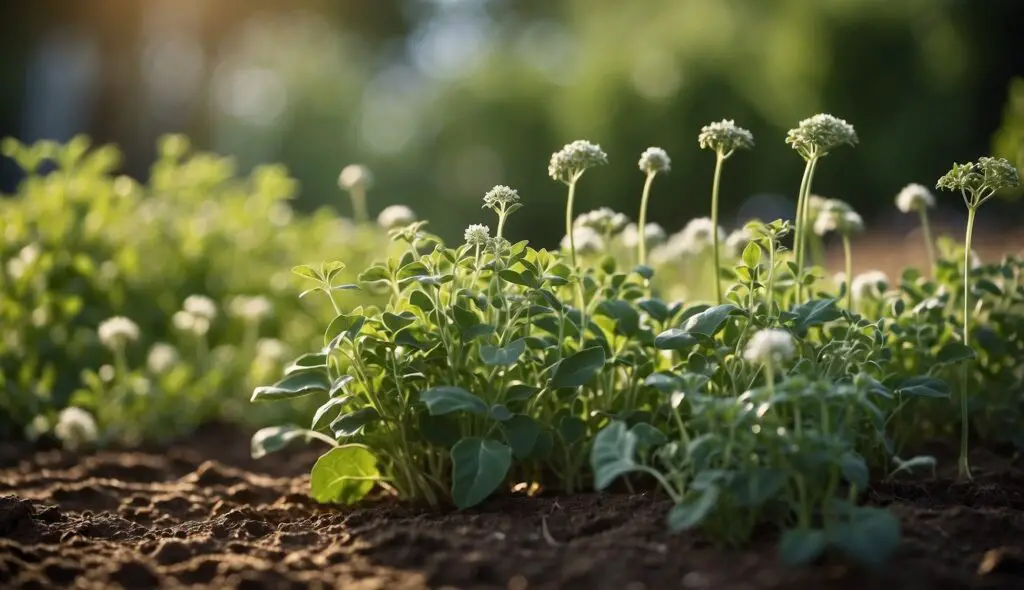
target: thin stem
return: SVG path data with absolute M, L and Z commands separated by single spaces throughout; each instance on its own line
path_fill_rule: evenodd
M 849 234 L 843 233 L 842 238 L 844 252 L 845 268 L 845 278 L 847 294 L 847 304 L 848 310 L 852 313 L 854 310 L 854 302 L 852 284 L 852 255 Z
M 809 218 L 809 201 L 816 165 L 818 158 L 817 154 L 813 154 L 808 162 L 807 175 L 807 180 L 804 186 L 804 195 L 802 201 L 802 209 L 799 214 L 800 218 L 799 225 L 802 229 L 799 241 L 796 245 L 797 249 L 797 261 L 798 269 L 802 274 L 806 260 L 806 256 L 807 242 L 809 241 L 811 220 Z M 803 302 L 803 282 L 798 280 L 797 285 L 797 303 Z
M 646 265 L 646 224 L 647 212 L 650 189 L 657 173 L 649 172 L 646 179 L 643 190 L 637 228 L 638 240 L 638 264 L 642 265 Z
M 507 215 L 503 206 L 502 209 L 498 214 L 499 219 L 497 228 L 496 233 L 496 237 L 499 238 L 503 237 L 503 229 L 506 219 Z
M 796 209 L 794 217 L 794 236 L 793 249 L 798 269 L 802 270 L 802 262 L 799 244 L 802 242 L 804 229 L 802 222 L 805 197 L 805 191 L 808 181 L 811 165 L 809 158 L 806 163 L 798 194 Z M 797 285 L 797 298 L 799 303 L 802 287 L 798 276 L 795 277 Z
M 566 233 L 568 237 L 570 245 L 571 261 L 574 268 L 576 265 L 576 254 L 572 223 L 573 219 L 573 207 L 576 181 L 574 179 L 569 185 L 566 209 Z
M 719 305 L 723 304 L 722 287 L 720 273 L 720 266 L 718 209 L 719 191 L 721 172 L 725 158 L 723 152 L 718 152 L 717 156 L 713 184 L 711 209 L 712 231 L 713 235 L 712 240 L 716 295 L 716 300 Z
M 774 302 L 774 285 L 776 262 L 776 257 L 777 245 L 773 236 L 769 241 L 769 264 L 766 296 L 768 305 L 768 318 L 770 323 L 773 314 Z
M 353 216 L 357 224 L 365 224 L 369 219 L 366 207 L 366 193 L 364 188 L 360 187 L 353 187 L 350 192 L 353 208 Z
M 969 428 L 968 404 L 967 400 L 969 383 L 969 360 L 964 364 L 963 372 L 960 403 L 961 415 L 961 431 L 960 454 L 958 465 L 959 477 L 968 479 L 972 478 L 969 465 L 968 454 L 969 440 L 968 442 Z M 976 207 L 969 207 L 965 241 L 964 293 L 963 342 L 965 346 L 969 346 L 970 323 L 970 285 L 972 240 L 976 211 Z
M 919 211 L 921 220 L 923 236 L 925 243 L 929 264 L 930 275 L 934 276 L 936 265 L 936 258 L 934 245 L 927 210 L 924 206 Z
M 310 430 L 305 430 L 305 436 L 309 439 L 316 439 L 326 443 L 334 447 L 338 447 L 339 445 L 334 439 L 322 433 L 316 431 Z

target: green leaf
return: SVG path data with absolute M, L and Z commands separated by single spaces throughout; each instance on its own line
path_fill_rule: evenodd
M 434 304 L 428 295 L 424 292 L 420 290 L 416 290 L 410 294 L 409 299 L 410 304 L 420 309 L 425 313 L 431 313 L 434 309 Z
M 949 342 L 940 350 L 937 356 L 937 362 L 944 364 L 951 364 L 975 358 L 975 352 L 971 348 L 960 342 Z
M 502 423 L 502 428 L 505 434 L 506 439 L 516 458 L 523 460 L 529 457 L 535 446 L 541 433 L 540 427 L 534 419 L 522 414 L 515 414 L 508 420 Z
M 512 414 L 508 408 L 501 404 L 493 404 L 490 409 L 490 414 L 491 418 L 497 421 L 502 422 L 506 421 L 512 418 Z
M 272 386 L 256 387 L 251 397 L 251 402 L 262 401 L 274 401 L 295 398 L 320 392 L 327 392 L 331 385 L 325 373 L 318 370 L 310 370 L 291 374 Z
M 713 510 L 718 500 L 720 493 L 720 488 L 716 485 L 710 485 L 700 491 L 691 491 L 682 502 L 674 506 L 670 511 L 667 518 L 668 526 L 671 532 L 676 533 L 691 529 L 701 524 Z
M 343 396 L 333 397 L 319 407 L 316 411 L 313 418 L 311 428 L 313 430 L 318 430 L 324 426 L 323 422 L 331 408 L 337 408 L 350 400 L 352 396 L 342 395 Z
M 840 466 L 842 472 L 845 479 L 859 490 L 863 491 L 867 488 L 869 481 L 869 473 L 867 465 L 863 457 L 852 451 L 848 451 L 841 457 Z
M 900 395 L 916 397 L 947 399 L 950 397 L 950 386 L 944 381 L 935 377 L 925 376 L 916 376 L 905 380 L 896 388 L 895 392 Z
M 651 448 L 660 446 L 668 442 L 668 438 L 660 430 L 647 423 L 642 422 L 634 424 L 629 431 L 635 436 L 639 447 L 644 448 Z
M 827 540 L 824 531 L 815 529 L 788 529 L 782 533 L 779 543 L 779 551 L 780 559 L 785 566 L 795 567 L 809 564 L 819 557 L 825 550 Z
M 895 552 L 899 546 L 901 534 L 901 528 L 899 520 L 887 510 L 878 508 L 858 507 L 853 510 L 851 521 L 833 527 L 829 532 L 828 537 L 831 544 L 855 561 L 868 568 L 877 570 L 882 567 Z
M 599 346 L 595 346 L 580 351 L 561 360 L 552 376 L 550 386 L 555 389 L 582 386 L 588 382 L 603 368 L 605 361 L 605 350 Z
M 515 364 L 526 349 L 526 341 L 521 338 L 508 343 L 505 347 L 498 348 L 490 345 L 481 345 L 479 352 L 481 359 L 486 366 L 510 366 Z
M 894 461 L 898 466 L 890 473 L 890 477 L 902 471 L 912 471 L 917 468 L 930 468 L 934 473 L 937 463 L 936 457 L 922 455 L 913 457 L 907 460 L 902 460 L 894 456 Z
M 586 423 L 578 417 L 572 416 L 563 416 L 559 422 L 558 429 L 559 434 L 567 445 L 572 445 L 585 437 L 587 429 Z
M 679 378 L 672 374 L 659 372 L 653 373 L 647 376 L 644 381 L 644 385 L 655 388 L 662 393 L 670 394 L 681 389 L 681 383 Z
M 731 304 L 722 304 L 707 309 L 690 317 L 683 326 L 683 330 L 692 335 L 700 335 L 709 338 L 714 337 L 723 326 L 725 322 L 730 316 L 742 313 L 740 309 Z
M 742 507 L 758 507 L 774 497 L 782 490 L 787 480 L 787 473 L 780 469 L 762 467 L 758 468 L 746 469 L 737 474 L 729 486 L 730 491 L 737 506 Z
M 336 348 L 342 338 L 346 338 L 353 339 L 358 333 L 362 327 L 365 321 L 365 316 L 354 314 L 349 315 L 343 313 L 336 316 L 329 325 L 325 333 L 324 341 L 326 346 L 330 348 Z
M 659 322 L 663 322 L 667 320 L 670 314 L 668 306 L 660 299 L 642 299 L 637 305 L 654 319 Z
M 460 439 L 460 426 L 456 417 L 452 415 L 437 416 L 433 416 L 428 413 L 422 412 L 419 415 L 419 423 L 420 431 L 426 441 L 431 444 L 446 448 L 450 448 L 456 444 Z
M 795 306 L 789 311 L 794 317 L 794 329 L 798 332 L 804 332 L 811 327 L 818 326 L 842 317 L 842 312 L 837 308 L 835 299 L 820 299 L 809 301 Z
M 482 416 L 488 415 L 489 409 L 486 403 L 479 397 L 457 386 L 440 386 L 423 391 L 420 395 L 420 399 L 426 406 L 431 415 L 442 415 L 457 411 L 467 411 Z
M 311 494 L 316 501 L 322 503 L 331 503 L 352 504 L 360 500 L 370 492 L 380 477 L 375 456 L 363 445 L 343 445 L 330 450 L 318 459 L 311 472 Z
M 651 280 L 654 275 L 654 270 L 652 267 L 645 265 L 637 265 L 633 270 L 642 277 L 647 280 Z
M 698 339 L 684 330 L 677 328 L 671 328 L 657 335 L 655 339 L 655 345 L 658 349 L 667 350 L 684 351 L 698 344 Z
M 284 425 L 263 428 L 254 433 L 251 439 L 251 455 L 253 459 L 258 459 L 269 454 L 285 448 L 290 442 L 305 435 L 306 431 L 303 429 L 293 425 Z
M 301 371 L 317 368 L 327 368 L 327 355 L 324 353 L 307 353 L 295 360 L 284 369 L 284 374 L 289 375 Z
M 452 481 L 451 492 L 453 501 L 458 508 L 463 509 L 479 504 L 489 496 L 504 482 L 511 464 L 512 452 L 508 446 L 498 441 L 473 437 L 461 439 L 451 450 L 452 468 Z
M 347 386 L 354 378 L 350 375 L 341 375 L 331 384 L 329 392 L 329 397 L 336 397 L 339 392 L 344 391 Z
M 334 434 L 335 438 L 339 438 L 352 436 L 358 433 L 368 424 L 380 418 L 379 414 L 375 408 L 362 408 L 351 413 L 339 416 L 331 422 L 329 428 Z
M 360 282 L 372 284 L 386 282 L 390 282 L 391 276 L 387 268 L 379 265 L 375 265 L 368 268 L 357 276 Z
M 524 401 L 529 399 L 539 392 L 540 388 L 520 383 L 508 388 L 505 395 L 505 400 L 508 402 Z
M 983 278 L 979 278 L 974 283 L 972 287 L 972 292 L 978 295 L 986 293 L 993 295 L 997 297 L 1001 297 L 1004 295 L 1003 290 L 990 280 Z
M 412 312 L 406 311 L 400 314 L 396 314 L 389 312 L 383 312 L 382 319 L 384 324 L 390 332 L 395 333 L 407 327 L 415 322 L 416 317 Z
M 596 435 L 591 452 L 591 467 L 594 474 L 594 488 L 599 491 L 608 487 L 619 476 L 638 470 L 634 459 L 637 442 L 636 435 L 628 430 L 625 423 L 620 421 L 613 421 Z
M 628 301 L 620 300 L 605 300 L 596 308 L 596 313 L 611 318 L 615 320 L 615 329 L 617 333 L 627 336 L 633 336 L 639 329 L 639 322 L 640 318 L 639 314 L 633 306 Z
M 742 261 L 750 268 L 754 268 L 760 265 L 762 254 L 761 248 L 756 241 L 750 241 L 745 247 L 742 253 Z
M 535 288 L 539 287 L 539 283 L 534 275 L 528 271 L 525 271 L 521 273 L 510 269 L 504 269 L 498 273 L 501 278 L 514 284 L 530 288 Z
M 319 273 L 315 268 L 310 265 L 298 265 L 291 269 L 293 273 L 305 278 L 317 281 L 321 280 Z

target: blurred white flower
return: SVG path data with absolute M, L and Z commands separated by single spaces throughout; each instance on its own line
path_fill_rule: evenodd
M 644 235 L 647 248 L 652 249 L 665 243 L 667 237 L 667 233 L 659 224 L 651 222 L 646 224 Z M 630 223 L 625 226 L 620 236 L 623 246 L 632 249 L 637 247 L 639 243 L 639 235 L 637 223 Z
M 880 298 L 889 282 L 889 278 L 883 271 L 873 270 L 858 274 L 853 279 L 850 287 L 856 300 L 859 301 L 866 299 L 876 299 Z
M 50 431 L 50 420 L 44 415 L 36 415 L 33 419 L 25 428 L 25 438 L 33 442 Z
M 261 296 L 250 296 L 240 295 L 233 298 L 228 308 L 229 314 L 246 321 L 254 322 L 258 322 L 272 315 L 273 310 L 271 302 L 265 297 Z
M 603 236 L 607 236 L 612 237 L 619 234 L 627 227 L 629 220 L 625 214 L 619 213 L 607 207 L 600 208 L 580 215 L 574 220 L 574 226 L 579 227 L 588 227 L 594 230 Z
M 287 346 L 281 340 L 270 338 L 263 338 L 258 341 L 256 346 L 257 356 L 264 359 L 272 361 L 281 361 L 287 356 L 288 352 Z
M 412 209 L 404 205 L 390 205 L 382 210 L 377 219 L 378 225 L 385 229 L 394 229 L 407 226 L 417 220 L 416 216 Z
M 603 251 L 605 246 L 603 238 L 594 230 L 588 227 L 582 226 L 573 228 L 572 238 L 575 245 L 576 252 L 581 255 L 585 255 L 597 253 Z M 570 240 L 568 234 L 561 240 L 561 248 L 567 251 L 570 247 Z
M 863 231 L 864 225 L 861 216 L 843 203 L 841 207 L 834 204 L 838 201 L 830 201 L 830 206 L 826 206 L 818 215 L 814 222 L 813 230 L 817 235 L 821 236 L 834 231 L 846 236 Z
M 935 206 L 935 198 L 928 188 L 920 184 L 912 183 L 904 187 L 898 194 L 895 201 L 897 208 L 904 213 L 909 213 L 924 210 Z
M 109 364 L 105 364 L 100 366 L 98 370 L 97 374 L 102 382 L 107 383 L 111 383 L 116 376 L 116 371 L 113 365 Z
M 60 413 L 57 424 L 54 428 L 54 434 L 62 443 L 65 448 L 73 451 L 84 447 L 96 441 L 98 437 L 98 428 L 94 418 L 89 412 L 77 407 L 67 407 Z
M 779 329 L 763 329 L 753 334 L 744 351 L 744 358 L 751 362 L 774 366 L 792 358 L 795 354 L 795 346 L 792 336 L 788 331 Z
M 217 308 L 216 304 L 211 298 L 201 295 L 190 295 L 184 300 L 183 309 L 197 318 L 204 318 L 209 322 L 216 318 L 217 314 Z
M 158 342 L 153 345 L 150 350 L 147 357 L 147 366 L 152 373 L 157 374 L 161 374 L 165 373 L 175 366 L 178 362 L 180 357 L 176 348 L 168 343 Z
M 729 234 L 725 241 L 725 247 L 730 256 L 737 258 L 741 256 L 746 247 L 755 237 L 751 231 L 744 227 L 742 227 Z
M 97 332 L 101 343 L 112 350 L 118 349 L 124 346 L 127 342 L 136 341 L 139 337 L 139 327 L 131 320 L 122 316 L 116 316 L 106 320 L 99 325 Z
M 352 164 L 343 168 L 339 176 L 338 183 L 339 187 L 347 191 L 351 191 L 357 189 L 367 190 L 373 186 L 373 175 L 367 167 L 359 164 Z

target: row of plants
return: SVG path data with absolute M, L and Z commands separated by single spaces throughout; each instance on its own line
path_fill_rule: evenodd
M 961 474 L 969 478 L 968 431 L 990 440 L 1013 439 L 1020 426 L 1024 297 L 1021 259 L 1010 257 L 997 264 L 975 264 L 970 247 L 975 210 L 997 191 L 1020 184 L 1018 171 L 1003 160 L 988 158 L 954 167 L 936 186 L 962 193 L 969 212 L 965 245 L 940 241 L 927 269 L 909 269 L 894 281 L 877 272 L 852 277 L 851 235 L 864 227 L 861 218 L 841 201 L 813 199 L 813 178 L 824 157 L 858 140 L 851 124 L 826 114 L 803 120 L 785 139 L 805 162 L 795 221 L 752 222 L 731 239 L 716 224 L 723 163 L 754 144 L 750 133 L 727 120 L 706 126 L 698 142 L 716 155 L 710 219 L 692 222 L 674 241 L 648 229 L 646 209 L 657 175 L 670 172 L 670 157 L 657 147 L 645 151 L 638 164 L 645 180 L 632 236 L 626 216 L 602 209 L 576 217 L 577 189 L 586 171 L 609 162 L 599 145 L 573 141 L 551 156 L 548 175 L 566 186 L 566 236 L 559 250 L 536 249 L 505 234 L 506 222 L 524 203 L 515 189 L 498 185 L 482 198 L 494 225 L 469 225 L 462 244 L 447 246 L 418 222 L 390 231 L 399 253 L 362 268 L 353 281 L 340 260 L 294 267 L 310 293 L 330 303 L 322 344 L 286 365 L 281 381 L 253 390 L 254 403 L 312 397 L 320 404 L 306 424 L 263 428 L 251 439 L 254 457 L 281 449 L 295 439 L 317 440 L 329 445 L 310 473 L 312 494 L 319 502 L 356 502 L 376 487 L 429 506 L 471 507 L 521 482 L 568 493 L 621 483 L 630 489 L 655 484 L 674 501 L 666 522 L 672 531 L 699 529 L 724 546 L 741 544 L 766 524 L 780 532 L 780 556 L 789 564 L 805 563 L 832 549 L 871 567 L 881 565 L 899 543 L 899 521 L 886 510 L 858 504 L 872 479 L 934 466 L 934 458 L 910 455 L 916 444 L 931 437 L 962 435 Z M 663 296 L 662 272 L 672 276 L 677 264 L 710 268 L 710 299 L 681 301 Z M 846 255 L 844 274 L 831 277 L 815 264 L 815 240 L 830 232 L 840 235 Z M 935 198 L 926 187 L 911 184 L 896 199 L 901 210 L 926 218 Z M 338 296 L 353 290 L 383 296 L 382 303 L 345 308 Z
M 121 156 L 113 146 L 92 147 L 84 136 L 63 144 L 44 141 L 28 146 L 8 138 L 1 149 L 24 173 L 15 193 L 0 198 L 0 437 L 56 435 L 68 446 L 111 443 L 129 444 L 187 434 L 203 423 L 218 420 L 266 424 L 308 411 L 305 407 L 247 408 L 244 392 L 279 375 L 280 364 L 319 333 L 316 318 L 325 302 L 299 301 L 288 267 L 325 249 L 344 250 L 352 261 L 368 261 L 388 245 L 386 229 L 366 218 L 365 195 L 372 179 L 361 166 L 346 168 L 338 182 L 352 194 L 360 217 L 354 222 L 327 208 L 308 215 L 295 212 L 291 204 L 299 187 L 282 166 L 263 166 L 240 178 L 231 159 L 192 150 L 184 136 L 162 138 L 158 156 L 145 185 L 116 172 Z M 379 223 L 404 225 L 412 214 L 405 206 L 382 210 Z

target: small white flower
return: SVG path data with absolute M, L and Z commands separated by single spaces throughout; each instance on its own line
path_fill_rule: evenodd
M 251 296 L 239 295 L 232 299 L 228 311 L 232 316 L 243 319 L 245 321 L 258 322 L 270 316 L 273 312 L 273 308 L 271 303 L 266 297 L 260 296 Z
M 726 155 L 738 149 L 750 149 L 754 146 L 753 136 L 749 130 L 737 126 L 733 120 L 723 120 L 703 126 L 698 137 L 699 146 L 703 149 L 709 149 Z
M 172 323 L 177 330 L 188 332 L 192 332 L 196 319 L 194 315 L 186 311 L 182 310 L 175 313 L 172 317 Z
M 99 339 L 103 345 L 113 350 L 117 349 L 123 346 L 128 342 L 135 341 L 139 338 L 139 327 L 131 320 L 122 316 L 116 316 L 106 320 L 100 324 L 97 331 Z
M 359 164 L 352 164 L 343 168 L 339 176 L 338 183 L 339 187 L 346 191 L 350 191 L 358 189 L 367 190 L 373 185 L 373 175 L 367 167 Z
M 377 219 L 378 225 L 385 229 L 393 229 L 407 226 L 417 220 L 416 216 L 412 209 L 404 205 L 391 205 L 382 210 Z
M 482 208 L 489 208 L 495 211 L 507 208 L 520 202 L 520 198 L 516 190 L 504 185 L 496 185 L 484 195 L 483 200 L 484 204 Z
M 924 185 L 913 183 L 904 187 L 898 194 L 895 201 L 897 208 L 904 213 L 918 212 L 935 206 L 935 197 Z
M 859 301 L 866 299 L 877 299 L 882 296 L 884 287 L 888 285 L 889 281 L 888 277 L 883 271 L 873 270 L 856 275 L 853 279 L 850 287 L 856 300 Z
M 600 208 L 580 215 L 574 220 L 574 226 L 579 227 L 589 227 L 603 236 L 613 236 L 617 235 L 623 231 L 629 222 L 628 217 L 607 207 Z
M 147 357 L 147 365 L 150 371 L 155 374 L 164 374 L 179 362 L 179 355 L 177 349 L 168 343 L 158 342 L 153 345 L 150 350 Z
M 648 147 L 642 154 L 638 163 L 639 169 L 646 174 L 666 173 L 670 171 L 671 161 L 667 153 L 664 149 L 657 147 Z
M 744 358 L 753 363 L 777 365 L 792 358 L 795 354 L 795 346 L 792 336 L 788 331 L 780 329 L 763 329 L 754 334 L 748 343 L 744 352 Z
M 844 120 L 828 114 L 819 114 L 801 121 L 796 128 L 789 130 L 786 139 L 786 143 L 796 150 L 806 159 L 812 155 L 823 156 L 835 148 L 845 144 L 853 146 L 857 144 L 858 140 L 854 127 Z
M 464 236 L 465 242 L 471 246 L 484 247 L 486 246 L 489 240 L 489 227 L 482 224 L 472 224 L 465 229 Z
M 551 178 L 568 184 L 573 182 L 587 169 L 600 165 L 608 164 L 607 156 L 600 146 L 585 140 L 577 140 L 566 145 L 560 150 L 552 154 L 549 164 L 548 173 Z
M 184 300 L 183 309 L 197 318 L 204 318 L 209 322 L 216 318 L 217 314 L 217 307 L 214 301 L 208 297 L 201 295 L 190 295 Z
M 679 246 L 683 252 L 694 253 L 700 253 L 707 249 L 712 247 L 716 229 L 719 242 L 724 242 L 727 236 L 721 227 L 715 228 L 710 218 L 703 217 L 690 220 L 684 228 L 672 238 L 679 240 Z
M 573 228 L 573 240 L 575 247 L 577 253 L 582 255 L 593 254 L 604 250 L 605 245 L 603 239 L 597 232 L 590 228 L 581 226 Z M 561 244 L 563 250 L 570 250 L 570 240 L 568 235 L 563 237 Z
M 96 441 L 98 437 L 98 428 L 94 418 L 89 412 L 77 407 L 67 407 L 60 413 L 57 424 L 54 428 L 54 434 L 61 441 L 65 448 L 73 451 L 88 445 Z
M 817 235 L 822 236 L 830 232 L 834 231 L 847 236 L 853 233 L 861 232 L 864 228 L 864 224 L 860 215 L 847 207 L 830 207 L 821 211 L 815 220 L 813 229 Z
M 258 341 L 256 346 L 257 356 L 264 359 L 272 361 L 279 361 L 284 359 L 288 353 L 288 348 L 282 341 L 271 338 L 263 338 Z
M 647 248 L 652 249 L 665 243 L 667 237 L 667 233 L 659 224 L 651 222 L 645 225 L 644 236 Z M 639 237 L 638 226 L 634 223 L 629 223 L 623 230 L 620 237 L 623 245 L 628 248 L 636 248 L 639 243 Z

